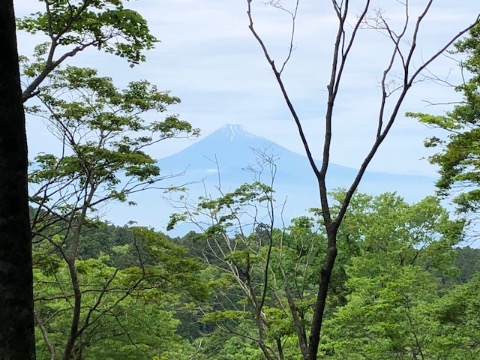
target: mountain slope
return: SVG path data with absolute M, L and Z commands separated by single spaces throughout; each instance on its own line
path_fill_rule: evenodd
M 278 145 L 264 138 L 256 136 L 246 131 L 239 125 L 226 125 L 218 130 L 187 148 L 171 156 L 159 160 L 158 164 L 164 173 L 178 173 L 186 170 L 186 177 L 190 180 L 200 180 L 213 177 L 217 178 L 219 171 L 223 180 L 235 182 L 240 179 L 250 181 L 253 175 L 245 170 L 250 166 L 257 167 L 260 154 L 273 158 L 278 172 L 282 178 L 311 177 L 305 170 L 309 167 L 307 158 Z
M 319 206 L 318 185 L 306 157 L 289 150 L 264 138 L 256 136 L 246 131 L 240 125 L 226 125 L 176 154 L 157 160 L 162 174 L 166 175 L 183 173 L 184 175 L 165 180 L 163 186 L 178 186 L 188 183 L 188 198 L 194 200 L 206 192 L 212 196 L 218 196 L 219 182 L 223 192 L 231 191 L 246 182 L 255 180 L 255 173 L 245 170 L 250 166 L 259 170 L 258 160 L 262 158 L 261 154 L 273 158 L 276 168 L 274 187 L 278 203 L 283 203 L 286 199 L 286 206 L 283 214 L 286 220 L 305 214 L 308 208 Z M 374 195 L 389 191 L 396 192 L 408 201 L 416 201 L 434 192 L 434 179 L 427 177 L 367 172 L 358 190 Z M 135 210 L 133 220 L 129 211 L 130 218 L 124 220 L 123 223 L 132 220 L 164 230 L 169 214 L 176 210 L 165 205 L 160 194 L 151 192 L 135 195 L 134 200 L 139 204 Z M 357 170 L 330 163 L 327 184 L 330 189 L 349 186 L 356 175 Z M 259 179 L 270 185 L 271 174 L 267 165 Z M 118 216 L 127 216 L 121 212 Z
M 222 180 L 237 186 L 243 182 L 252 180 L 252 174 L 244 170 L 250 165 L 257 166 L 259 154 L 263 154 L 274 159 L 277 169 L 276 182 L 279 186 L 284 185 L 293 186 L 297 184 L 310 184 L 312 189 L 316 188 L 316 181 L 306 156 L 302 156 L 264 138 L 256 136 L 246 131 L 239 125 L 229 125 L 223 127 L 189 147 L 171 156 L 159 160 L 158 164 L 164 173 L 178 173 L 186 170 L 184 179 L 191 181 L 197 181 L 213 178 L 218 179 L 217 169 L 220 173 Z M 428 177 L 367 172 L 361 186 L 362 191 L 378 193 L 388 191 L 398 191 L 402 196 L 415 200 L 433 191 L 433 179 Z M 350 185 L 358 170 L 330 163 L 327 181 L 330 188 L 345 187 Z M 267 179 L 270 174 L 268 172 L 263 174 Z

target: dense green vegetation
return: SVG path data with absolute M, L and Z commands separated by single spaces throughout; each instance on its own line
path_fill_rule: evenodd
M 49 40 L 37 46 L 32 59 L 20 58 L 25 86 L 22 96 L 24 103 L 35 96 L 38 105 L 25 105 L 26 112 L 43 118 L 60 142 L 61 154 L 38 154 L 31 160 L 29 178 L 30 228 L 32 235 L 35 346 L 37 359 L 196 359 L 203 360 L 244 359 L 292 360 L 335 359 L 480 359 L 480 250 L 463 246 L 471 222 L 449 213 L 433 195 L 411 205 L 392 192 L 376 196 L 359 193 L 356 189 L 368 165 L 393 124 L 404 97 L 428 62 L 410 74 L 410 57 L 404 63 L 403 88 L 391 115 L 381 112 L 377 136 L 351 188 L 331 190 L 325 186 L 330 151 L 327 144 L 320 168 L 305 145 L 321 190 L 321 207 L 293 219 L 282 228 L 277 227 L 274 183 L 255 182 L 241 185 L 233 192 L 220 192 L 218 197 L 200 197 L 196 203 L 183 203 L 183 212 L 172 214 L 169 229 L 183 222 L 195 224 L 199 230 L 174 239 L 151 228 L 130 225 L 112 226 L 102 217 L 103 207 L 113 202 L 130 202 L 130 194 L 160 187 L 163 175 L 147 148 L 160 141 L 199 134 L 199 130 L 168 111 L 181 100 L 146 80 L 131 81 L 123 90 L 116 87 L 112 78 L 99 75 L 96 69 L 64 65 L 66 60 L 91 47 L 124 58 L 133 65 L 145 60 L 144 51 L 152 48 L 156 41 L 140 14 L 125 8 L 121 0 L 45 1 L 46 11 L 18 20 L 19 30 L 44 34 Z M 457 51 L 466 55 L 465 68 L 473 76 L 458 88 L 466 100 L 445 116 L 409 114 L 452 133 L 447 140 L 429 139 L 428 146 L 444 146 L 430 161 L 440 166 L 439 194 L 446 197 L 456 184 L 467 190 L 455 198 L 461 213 L 478 213 L 478 158 L 479 46 L 480 26 L 475 26 L 468 37 L 456 43 Z M 341 45 L 353 40 L 362 23 L 362 16 L 350 36 L 344 31 L 347 12 L 338 10 L 340 25 L 335 51 L 342 56 L 337 64 L 342 70 L 350 48 Z M 334 66 L 329 88 L 330 130 L 335 99 L 342 75 Z M 393 56 L 404 56 L 399 46 L 403 35 L 386 32 L 395 43 Z M 280 84 L 283 67 L 279 70 L 263 48 Z M 274 169 L 275 163 L 264 158 L 266 168 Z M 154 113 L 156 121 L 145 120 Z M 298 124 L 295 109 L 289 107 Z M 254 31 L 250 8 L 248 14 Z
M 234 223 L 220 221 L 202 233 L 192 233 L 173 239 L 149 229 L 96 223 L 83 228 L 76 264 L 82 296 L 79 334 L 75 341 L 74 356 L 79 359 L 116 359 L 119 353 L 129 359 L 299 359 L 297 335 L 305 329 L 314 299 L 315 276 L 311 269 L 315 262 L 321 261 L 325 240 L 319 217 L 314 213 L 293 220 L 286 229 L 271 228 L 259 222 L 251 233 L 230 231 Z M 410 358 L 474 359 L 480 350 L 478 324 L 480 250 L 461 246 L 464 222 L 450 219 L 435 197 L 429 197 L 411 206 L 394 194 L 385 194 L 375 197 L 357 193 L 340 232 L 341 255 L 331 285 L 325 327 L 325 339 L 321 348 L 322 357 L 334 359 L 355 358 L 363 359 Z M 73 291 L 67 265 L 60 253 L 40 242 L 34 247 L 37 330 L 37 358 L 51 359 L 51 350 L 61 354 L 66 344 L 72 319 Z M 211 206 L 226 202 L 222 197 Z M 333 197 L 341 197 L 340 190 Z
M 409 113 L 408 115 L 416 118 L 428 125 L 445 131 L 448 135 L 447 139 L 436 136 L 426 139 L 425 146 L 436 148 L 440 151 L 430 158 L 430 162 L 440 167 L 440 178 L 437 183 L 440 196 L 452 195 L 459 211 L 475 214 L 479 211 L 480 201 L 479 179 L 477 175 L 479 167 L 478 161 L 480 148 L 478 141 L 479 129 L 478 124 L 480 116 L 479 104 L 480 100 L 480 26 L 478 25 L 471 30 L 469 37 L 456 43 L 454 53 L 467 56 L 460 66 L 469 74 L 467 80 L 456 87 L 456 91 L 462 94 L 462 101 L 446 114 L 441 116 L 432 115 L 421 113 Z

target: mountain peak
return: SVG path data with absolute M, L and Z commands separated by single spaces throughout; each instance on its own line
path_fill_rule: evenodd
M 226 124 L 216 131 L 216 133 L 220 133 L 226 138 L 232 141 L 237 138 L 246 137 L 253 138 L 251 137 L 256 137 L 256 136 L 246 131 L 242 125 L 236 124 Z

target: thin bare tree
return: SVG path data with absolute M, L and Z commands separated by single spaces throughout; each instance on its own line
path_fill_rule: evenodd
M 305 329 L 301 324 L 295 324 L 300 349 L 304 360 L 317 359 L 330 279 L 337 255 L 337 234 L 353 195 L 357 189 L 370 163 L 386 138 L 399 115 L 400 109 L 412 87 L 420 80 L 424 79 L 422 73 L 454 43 L 480 21 L 478 16 L 468 25 L 446 40 L 431 54 L 418 54 L 422 51 L 419 42 L 419 36 L 425 25 L 425 20 L 435 0 L 427 0 L 414 18 L 413 9 L 408 0 L 395 2 L 403 8 L 403 20 L 399 26 L 390 21 L 381 10 L 374 9 L 371 1 L 331 0 L 333 15 L 337 20 L 336 30 L 333 41 L 333 54 L 326 94 L 326 108 L 323 124 L 324 128 L 323 151 L 320 156 L 321 162 L 317 165 L 311 143 L 307 139 L 303 123 L 295 104 L 295 100 L 287 90 L 284 74 L 286 67 L 292 58 L 298 11 L 301 0 L 295 0 L 292 10 L 277 0 L 266 3 L 288 14 L 291 18 L 292 24 L 289 50 L 284 60 L 275 62 L 267 43 L 254 25 L 253 0 L 246 0 L 249 29 L 258 43 L 269 65 L 297 129 L 310 164 L 318 182 L 322 218 L 328 242 L 323 264 L 318 270 L 318 288 L 316 300 L 313 306 L 313 314 L 309 329 Z M 379 31 L 388 38 L 390 47 L 384 50 L 388 60 L 385 66 L 379 69 L 380 95 L 378 101 L 378 112 L 372 120 L 377 123 L 373 141 L 365 155 L 356 175 L 346 192 L 338 210 L 333 212 L 328 197 L 329 189 L 326 183 L 332 152 L 333 125 L 335 121 L 335 107 L 341 101 L 338 96 L 347 75 L 345 69 L 352 59 L 352 49 L 361 45 L 358 34 L 367 29 Z M 292 297 L 290 307 L 294 321 L 297 317 L 296 306 Z

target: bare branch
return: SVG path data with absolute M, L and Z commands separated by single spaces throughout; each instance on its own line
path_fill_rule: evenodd
M 319 169 L 315 163 L 310 145 L 305 136 L 301 121 L 281 75 L 283 68 L 278 69 L 263 39 L 254 27 L 251 0 L 247 0 L 247 8 L 248 26 L 271 68 L 286 104 L 292 116 L 311 166 L 319 185 L 321 213 L 327 237 L 327 249 L 323 264 L 318 272 L 319 278 L 316 301 L 314 306 L 309 338 L 307 345 L 302 330 L 296 328 L 297 336 L 304 359 L 309 360 L 317 359 L 320 337 L 330 278 L 337 254 L 337 232 L 352 198 L 368 166 L 388 134 L 398 116 L 401 107 L 410 89 L 432 62 L 445 52 L 451 45 L 478 23 L 479 18 L 448 40 L 432 55 L 419 65 L 414 63 L 414 57 L 417 53 L 419 33 L 425 18 L 434 0 L 428 0 L 414 24 L 411 33 L 409 42 L 404 41 L 411 27 L 409 0 L 397 1 L 404 7 L 404 19 L 399 30 L 395 30 L 380 10 L 376 10 L 373 17 L 369 15 L 370 1 L 364 1 L 360 14 L 349 31 L 348 24 L 350 8 L 350 0 L 332 0 L 333 11 L 338 21 L 334 42 L 332 63 L 327 88 L 328 93 L 325 118 L 325 132 L 323 142 L 322 163 Z M 333 128 L 334 110 L 351 50 L 356 42 L 358 31 L 365 28 L 378 30 L 390 40 L 392 47 L 380 81 L 381 90 L 375 138 L 356 175 L 345 195 L 333 220 L 329 203 L 326 178 L 330 161 Z M 296 311 L 294 304 L 290 304 L 290 311 L 294 317 Z M 399 66 L 401 75 L 392 74 Z M 285 290 L 291 293 L 291 288 Z M 308 352 L 304 346 L 308 346 Z

